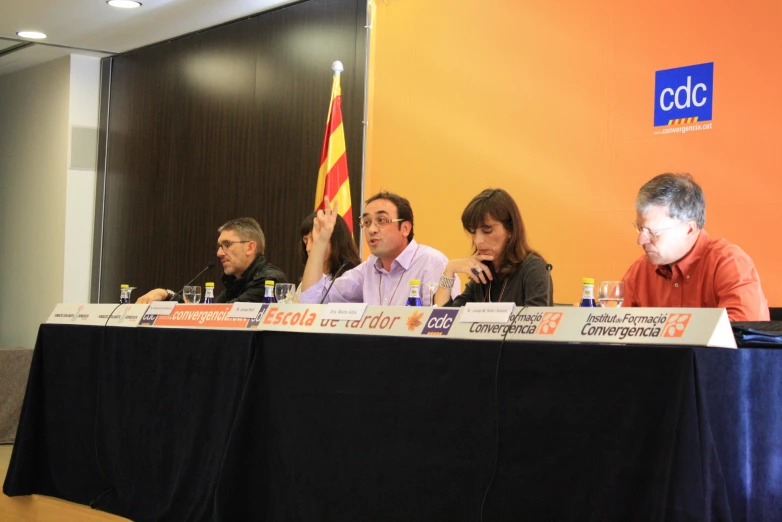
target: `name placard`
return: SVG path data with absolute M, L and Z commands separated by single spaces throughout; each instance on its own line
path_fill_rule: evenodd
M 228 317 L 233 318 L 242 318 L 253 319 L 259 316 L 264 305 L 261 303 L 237 303 L 232 304 L 231 308 L 228 314 Z
M 349 320 L 357 320 L 362 318 L 366 310 L 368 305 L 364 303 L 331 303 L 325 306 L 323 313 L 323 319 Z
M 494 323 L 507 323 L 515 307 L 514 303 L 490 303 L 467 303 L 462 311 L 460 318 L 460 322 L 467 322 L 471 323 L 475 322 Z
M 147 313 L 151 315 L 167 316 L 173 311 L 175 307 L 178 303 L 175 301 L 155 301 L 150 304 Z

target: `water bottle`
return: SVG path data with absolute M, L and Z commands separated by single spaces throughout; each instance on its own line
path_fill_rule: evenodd
M 215 300 L 214 299 L 214 282 L 205 282 L 205 289 L 204 304 L 214 304 Z
M 582 293 L 582 297 L 579 307 L 597 307 L 594 297 L 594 278 L 582 278 L 582 285 L 583 286 Z
M 275 283 L 273 280 L 265 280 L 265 290 L 264 297 L 262 303 L 278 303 L 274 293 Z
M 406 306 L 422 306 L 422 301 L 420 295 L 420 287 L 421 285 L 420 280 L 410 280 L 409 283 L 410 287 L 409 292 L 409 296 L 406 303 Z
M 127 284 L 121 284 L 120 299 L 119 303 L 122 304 L 129 304 L 130 302 L 130 294 L 129 285 Z

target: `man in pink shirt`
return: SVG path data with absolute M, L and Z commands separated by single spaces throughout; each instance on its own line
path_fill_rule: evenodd
M 408 297 L 410 280 L 419 280 L 422 286 L 422 300 L 425 307 L 431 304 L 431 293 L 424 290 L 429 282 L 439 282 L 448 260 L 444 254 L 433 248 L 417 243 L 414 237 L 414 221 L 412 207 L 407 199 L 389 192 L 381 192 L 367 199 L 360 223 L 371 254 L 367 260 L 343 274 L 336 274 L 332 285 L 328 277 L 323 274 L 323 264 L 328 254 L 329 240 L 335 225 L 336 215 L 326 199 L 326 209 L 318 212 L 313 224 L 312 243 L 302 280 L 300 303 L 346 302 L 401 306 L 405 305 Z M 451 291 L 453 297 L 460 295 L 460 286 L 458 282 Z
M 647 307 L 695 307 L 726 308 L 730 321 L 769 321 L 768 303 L 763 293 L 758 273 L 751 258 L 737 246 L 729 243 L 724 239 L 711 238 L 703 228 L 705 223 L 705 200 L 702 190 L 689 174 L 661 174 L 648 182 L 640 189 L 636 202 L 637 217 L 634 225 L 638 233 L 637 241 L 646 253 L 634 262 L 624 276 L 626 306 Z

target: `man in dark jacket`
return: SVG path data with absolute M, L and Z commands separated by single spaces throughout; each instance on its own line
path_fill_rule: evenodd
M 218 303 L 247 302 L 259 302 L 263 300 L 266 279 L 276 282 L 287 282 L 286 275 L 278 268 L 268 262 L 263 254 L 265 250 L 265 240 L 263 232 L 256 220 L 247 217 L 230 220 L 218 229 L 219 235 L 217 246 L 217 255 L 222 265 L 224 273 L 222 278 L 225 288 L 214 300 Z M 172 299 L 176 293 L 171 290 L 157 288 L 140 297 L 136 303 L 147 303 Z
M 237 218 L 226 223 L 218 229 L 219 233 L 217 255 L 222 265 L 224 273 L 222 280 L 226 289 L 215 298 L 216 303 L 247 302 L 260 302 L 264 299 L 265 280 L 272 280 L 276 282 L 287 282 L 285 274 L 278 268 L 270 264 L 263 255 L 265 251 L 265 239 L 260 225 L 253 218 Z

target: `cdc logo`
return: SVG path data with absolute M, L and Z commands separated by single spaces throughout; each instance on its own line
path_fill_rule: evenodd
M 264 313 L 268 307 L 268 304 L 263 304 L 260 308 L 258 313 L 255 318 L 253 318 L 248 321 L 247 328 L 258 328 L 261 322 L 262 316 L 263 318 Z
M 446 335 L 449 331 L 458 313 L 458 309 L 433 309 L 422 331 L 422 335 Z
M 655 100 L 654 127 L 681 123 L 690 123 L 708 121 L 712 120 L 713 82 L 714 62 L 706 63 L 664 70 L 656 71 L 655 76 Z

